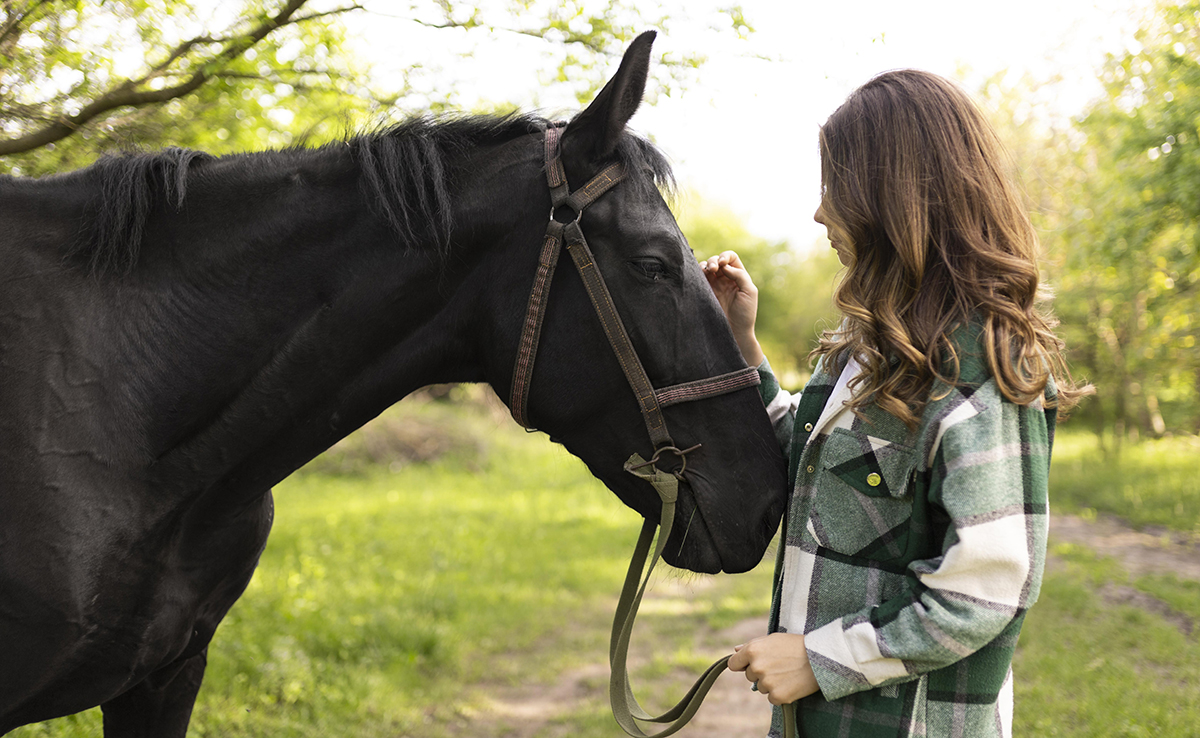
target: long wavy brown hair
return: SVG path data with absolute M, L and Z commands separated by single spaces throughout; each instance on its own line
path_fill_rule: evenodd
M 1038 242 L 1020 193 L 1007 170 L 1008 157 L 990 124 L 966 93 L 945 78 L 912 69 L 883 73 L 857 89 L 820 129 L 823 205 L 827 226 L 846 241 L 852 256 L 833 299 L 845 318 L 838 329 L 825 332 L 814 354 L 834 363 L 854 355 L 864 369 L 850 384 L 856 390 L 852 408 L 874 403 L 914 428 L 923 406 L 933 397 L 935 379 L 951 387 L 959 383 L 961 346 L 951 339 L 956 328 L 978 323 L 988 367 L 1004 397 L 1019 405 L 1038 401 L 1052 376 L 1058 393 L 1049 403 L 1067 411 L 1093 388 L 1074 384 L 1063 356 L 1064 347 L 1039 294 Z

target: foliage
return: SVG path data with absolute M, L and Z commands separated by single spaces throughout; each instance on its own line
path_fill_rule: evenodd
M 689 17 L 681 0 L 637 4 L 631 0 L 578 0 L 566 3 L 513 0 L 473 3 L 451 1 L 359 4 L 329 0 L 249 0 L 215 5 L 207 0 L 138 0 L 118 3 L 81 0 L 0 0 L 0 158 L 0 173 L 35 175 L 82 166 L 104 148 L 182 146 L 218 153 L 330 141 L 380 118 L 461 108 L 452 74 L 416 63 L 380 91 L 365 63 L 351 52 L 344 19 L 352 14 L 403 15 L 415 25 L 446 37 L 465 36 L 477 43 L 514 44 L 523 39 L 557 51 L 550 63 L 557 71 L 542 82 L 570 86 L 578 96 L 590 96 L 628 40 L 645 28 L 667 29 Z M 659 62 L 659 89 L 668 93 L 691 80 L 704 57 L 697 53 L 662 53 Z M 751 30 L 737 5 L 706 8 L 702 22 L 713 34 L 741 37 Z M 408 81 L 420 78 L 422 90 L 412 89 Z
M 773 366 L 788 385 L 798 386 L 810 372 L 808 353 L 815 347 L 820 331 L 834 327 L 836 312 L 832 304 L 832 289 L 841 265 L 824 239 L 802 254 L 785 242 L 772 242 L 753 235 L 745 227 L 734 212 L 702 201 L 697 194 L 689 194 L 679 215 L 680 225 L 698 258 L 703 259 L 726 250 L 737 251 L 759 290 L 759 307 L 756 334 Z
M 0 36 L 0 152 L 4 171 L 34 175 L 83 165 L 93 158 L 97 149 L 172 144 L 221 152 L 284 145 L 309 137 L 328 138 L 340 132 L 346 114 L 363 107 L 356 82 L 362 71 L 336 53 L 344 37 L 335 19 L 346 7 L 321 12 L 304 10 L 305 0 L 245 0 L 236 14 L 212 17 L 212 4 L 185 0 L 141 0 L 124 3 L 5 1 Z
M 1075 275 L 1069 285 L 1077 296 L 1091 295 L 1086 325 L 1104 340 L 1097 354 L 1107 354 L 1112 416 L 1117 429 L 1134 425 L 1159 436 L 1167 427 L 1159 412 L 1159 402 L 1186 404 L 1193 410 L 1173 425 L 1195 431 L 1198 425 L 1200 347 L 1196 346 L 1194 317 L 1200 307 L 1200 17 L 1200 2 L 1163 6 L 1138 35 L 1141 48 L 1111 59 L 1103 72 L 1109 97 L 1093 108 L 1080 124 L 1096 157 L 1088 187 L 1093 212 L 1104 213 L 1081 230 L 1088 246 L 1068 267 Z
M 1196 459 L 1200 454 L 1200 439 L 1188 436 L 1148 440 L 1125 450 L 1119 459 L 1102 457 L 1095 435 L 1067 431 L 1056 438 L 1051 473 L 1052 502 L 1061 509 L 1076 512 L 1102 512 L 1115 515 L 1138 526 L 1152 525 L 1200 535 L 1200 479 L 1196 473 Z
M 515 43 L 532 40 L 547 54 L 547 67 L 554 71 L 542 77 L 542 83 L 570 86 L 580 104 L 589 101 L 606 78 L 606 67 L 619 58 L 628 42 L 642 31 L 656 29 L 669 39 L 677 27 L 701 32 L 709 43 L 726 37 L 745 38 L 754 31 L 750 21 L 739 4 L 689 0 L 569 0 L 565 3 L 542 0 L 439 0 L 435 2 L 410 4 L 409 16 L 417 24 L 436 31 L 453 30 L 468 43 Z M 695 72 L 707 58 L 703 52 L 695 50 L 661 51 L 652 70 L 651 94 L 675 92 L 695 81 Z M 460 108 L 461 104 L 454 95 L 454 85 L 443 86 L 445 96 L 437 104 Z
M 1111 439 L 1115 448 L 1127 437 L 1200 430 L 1200 352 L 1195 315 L 1200 314 L 1200 1 L 1161 5 L 1143 21 L 1134 49 L 1109 57 L 1100 75 L 1107 91 L 1080 119 L 1065 121 L 1029 110 L 1045 94 L 1025 80 L 1003 87 L 999 77 L 985 88 L 985 97 L 1009 143 L 1028 188 L 1049 260 L 1048 273 L 1057 290 L 1056 306 L 1076 366 L 1096 383 L 1101 393 L 1086 409 L 1101 437 Z

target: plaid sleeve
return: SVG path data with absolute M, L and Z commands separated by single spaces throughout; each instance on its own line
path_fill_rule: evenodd
M 859 691 L 911 680 L 920 675 L 959 662 L 998 639 L 1035 602 L 1040 586 L 1047 534 L 1047 490 L 1051 423 L 1040 406 L 1018 406 L 1001 398 L 992 380 L 975 390 L 954 390 L 952 401 L 940 406 L 936 432 L 918 451 L 925 457 L 918 461 L 918 472 L 928 475 L 928 504 L 945 512 L 949 520 L 938 557 L 914 560 L 905 570 L 902 591 L 890 599 L 835 620 L 806 634 L 806 647 L 823 696 L 830 701 Z
M 792 442 L 795 415 L 801 395 L 800 393 L 794 394 L 782 389 L 766 358 L 757 368 L 761 381 L 758 388 L 779 442 L 784 453 L 788 453 Z

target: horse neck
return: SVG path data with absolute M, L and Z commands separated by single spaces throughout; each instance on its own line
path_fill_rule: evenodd
M 466 330 L 471 324 L 474 301 L 467 285 L 474 266 L 468 250 L 445 258 L 428 242 L 402 244 L 359 188 L 357 169 L 342 158 L 333 165 L 271 172 L 189 192 L 187 224 L 174 217 L 156 222 L 148 234 L 176 244 L 175 252 L 193 251 L 193 260 L 175 272 L 148 254 L 137 276 L 146 299 L 124 342 L 139 367 L 151 367 L 141 393 L 151 454 L 162 472 L 182 484 L 256 490 L 268 487 L 414 389 L 435 382 L 479 380 Z M 218 162 L 203 180 L 224 180 L 219 169 L 237 163 Z

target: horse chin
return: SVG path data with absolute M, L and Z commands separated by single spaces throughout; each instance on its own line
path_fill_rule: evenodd
M 709 529 L 704 515 L 695 502 L 696 498 L 688 484 L 684 482 L 680 487 L 679 501 L 673 528 L 662 558 L 671 566 L 699 573 L 714 574 L 724 571 L 736 573 L 747 569 L 738 567 L 736 563 L 724 561 L 716 540 Z
M 675 520 L 663 557 L 670 565 L 699 573 L 713 574 L 721 572 L 732 574 L 744 573 L 754 568 L 760 563 L 778 524 L 779 512 L 775 509 L 763 510 L 763 520 L 734 524 L 739 511 L 713 504 L 712 500 L 721 498 L 714 493 L 720 484 L 719 480 L 709 479 L 701 469 L 689 469 L 684 482 L 680 485 Z
M 716 546 L 701 516 L 697 514 L 691 517 L 690 526 L 686 518 L 678 519 L 663 553 L 663 559 L 672 566 L 699 573 L 714 574 L 723 571 L 723 562 Z M 681 528 L 687 530 L 685 534 Z

